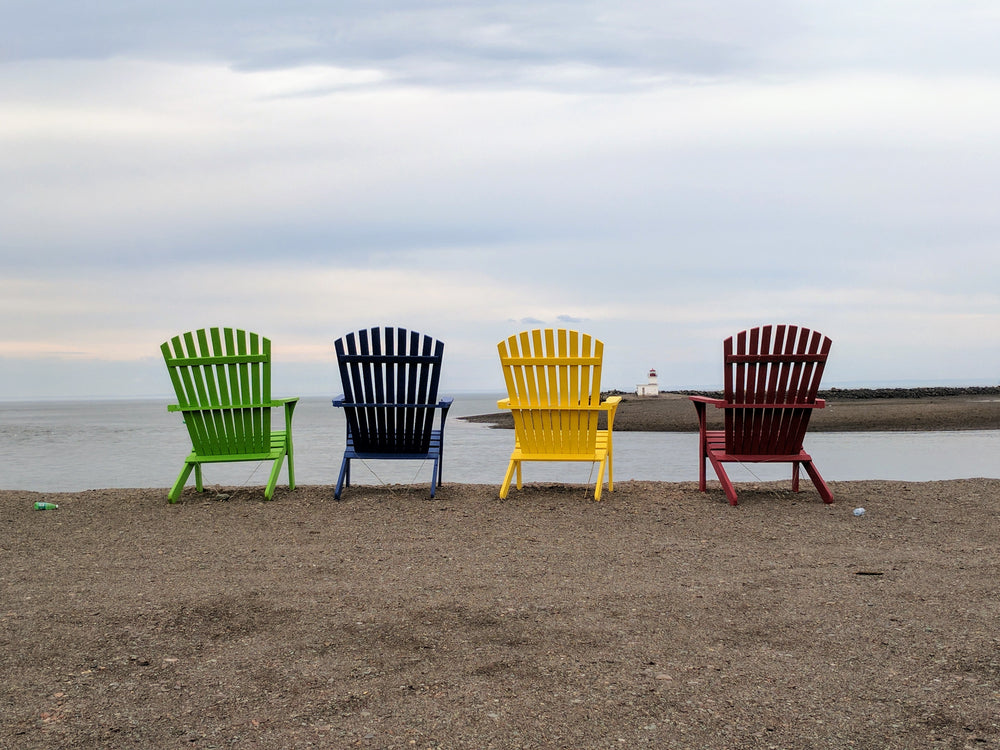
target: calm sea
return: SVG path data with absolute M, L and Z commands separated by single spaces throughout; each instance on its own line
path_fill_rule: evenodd
M 48 491 L 72 491 L 116 487 L 170 487 L 191 447 L 179 415 L 167 412 L 168 399 L 127 401 L 17 402 L 0 403 L 0 488 Z M 1000 478 L 1000 430 L 955 432 L 816 433 L 809 435 L 806 444 L 827 480 L 886 479 L 917 481 L 974 477 Z M 513 441 L 513 432 L 465 422 L 455 417 L 495 412 L 497 394 L 457 395 L 446 425 L 444 482 L 495 484 L 501 483 Z M 697 441 L 695 433 L 619 433 L 615 435 L 615 480 L 693 481 L 697 479 Z M 301 484 L 335 484 L 344 444 L 344 416 L 325 398 L 302 398 L 293 418 L 297 481 Z M 354 463 L 351 477 L 356 484 L 429 483 L 430 466 L 424 462 L 388 462 Z M 262 486 L 266 481 L 270 464 L 206 465 L 205 484 Z M 592 467 L 585 464 L 541 464 L 525 466 L 525 481 L 592 482 Z M 748 468 L 732 467 L 733 481 L 786 479 L 789 467 L 754 465 Z

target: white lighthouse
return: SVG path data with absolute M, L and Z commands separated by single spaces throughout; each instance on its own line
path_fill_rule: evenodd
M 651 368 L 648 375 L 648 382 L 644 384 L 638 384 L 636 387 L 636 395 L 641 396 L 658 396 L 659 392 L 657 373 L 655 369 Z

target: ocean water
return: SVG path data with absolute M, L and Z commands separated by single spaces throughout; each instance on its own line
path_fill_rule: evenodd
M 170 487 L 191 448 L 179 414 L 167 412 L 168 399 L 0 403 L 0 488 L 48 491 L 73 491 L 117 487 Z M 1000 435 L 1000 431 L 816 433 L 807 436 L 806 446 L 826 480 L 885 479 L 919 481 L 975 477 L 1000 478 Z M 513 432 L 461 421 L 460 416 L 496 412 L 496 394 L 457 395 L 445 427 L 444 481 L 500 485 L 513 444 Z M 697 436 L 692 433 L 615 433 L 615 480 L 697 481 Z M 298 484 L 335 484 L 344 446 L 345 425 L 342 411 L 332 407 L 328 398 L 302 398 L 292 420 Z M 430 483 L 431 463 L 415 461 L 353 462 L 352 481 L 356 484 Z M 203 469 L 206 486 L 264 486 L 270 469 L 270 463 L 209 464 Z M 596 482 L 596 466 L 568 464 L 525 464 L 525 482 Z M 735 482 L 789 478 L 789 465 L 730 466 L 730 474 Z M 280 483 L 288 481 L 284 469 Z

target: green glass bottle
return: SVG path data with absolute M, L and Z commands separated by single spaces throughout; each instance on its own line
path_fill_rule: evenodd
M 53 510 L 58 509 L 58 505 L 54 503 L 38 501 L 34 503 L 34 510 Z

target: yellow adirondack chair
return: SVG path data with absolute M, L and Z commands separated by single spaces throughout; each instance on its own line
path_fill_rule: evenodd
M 525 461 L 578 461 L 599 463 L 599 473 L 595 489 L 595 500 L 600 500 L 605 466 L 608 471 L 608 490 L 613 491 L 612 431 L 615 412 L 622 397 L 616 396 L 600 402 L 600 383 L 604 343 L 588 335 L 564 329 L 537 329 L 512 336 L 497 345 L 509 398 L 498 401 L 498 408 L 512 411 L 515 430 L 515 445 L 500 492 L 500 499 L 506 498 L 516 471 L 516 488 L 522 489 L 521 463 Z M 601 414 L 606 417 L 606 428 L 598 428 Z
M 188 332 L 163 343 L 161 348 L 178 401 L 177 405 L 169 405 L 167 410 L 183 414 L 193 447 L 176 482 L 168 494 L 169 502 L 176 502 L 192 470 L 195 471 L 197 491 L 203 491 L 202 463 L 242 461 L 274 461 L 264 497 L 271 500 L 283 461 L 287 455 L 289 488 L 295 488 L 291 427 L 292 414 L 298 398 L 271 400 L 270 340 L 257 334 L 230 328 L 212 328 Z M 284 408 L 285 430 L 271 430 L 271 409 Z

